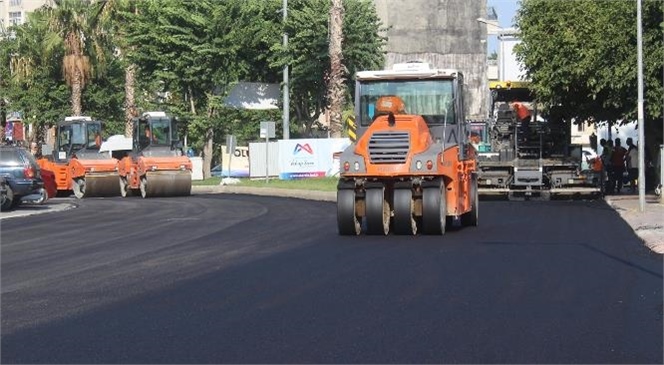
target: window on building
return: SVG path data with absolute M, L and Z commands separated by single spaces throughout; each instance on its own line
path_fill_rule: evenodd
M 9 5 L 12 6 L 20 6 L 22 1 L 23 0 L 10 0 Z
M 10 26 L 19 25 L 22 23 L 22 14 L 19 10 L 18 12 L 9 12 L 9 24 Z

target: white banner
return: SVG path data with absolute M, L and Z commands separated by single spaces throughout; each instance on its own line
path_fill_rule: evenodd
M 335 153 L 341 151 L 350 144 L 349 138 L 339 138 L 337 139 L 299 139 L 279 140 L 279 178 L 285 180 L 307 178 L 313 178 L 329 176 L 336 176 L 339 172 L 339 161 L 334 159 Z
M 250 168 L 249 159 L 249 147 L 236 147 L 232 158 L 226 151 L 226 146 L 222 144 L 222 161 L 221 165 L 222 169 L 222 176 L 226 177 L 230 176 L 231 177 L 249 177 Z M 230 159 L 230 175 L 229 173 L 229 157 Z

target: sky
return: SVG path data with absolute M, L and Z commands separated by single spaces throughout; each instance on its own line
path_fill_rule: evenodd
M 517 10 L 519 6 L 519 0 L 487 0 L 487 7 L 494 7 L 495 10 L 498 16 L 498 20 L 499 24 L 502 28 L 509 28 L 513 26 L 514 18 L 516 14 Z M 489 36 L 488 41 L 488 55 L 498 50 L 497 41 L 495 36 Z
M 518 7 L 518 0 L 487 0 L 487 7 L 494 7 L 498 16 L 498 20 L 501 27 L 508 28 L 513 26 L 513 19 L 516 14 Z

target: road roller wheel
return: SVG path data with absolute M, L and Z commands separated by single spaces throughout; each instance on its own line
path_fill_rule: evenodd
M 414 215 L 414 209 L 412 197 L 412 191 L 409 189 L 394 189 L 394 232 L 399 235 L 415 235 L 417 232 L 417 226 Z
M 140 190 L 142 198 L 146 198 L 148 197 L 147 190 L 147 181 L 146 177 L 142 177 L 140 180 Z
M 126 197 L 134 195 L 133 194 L 133 190 L 129 187 L 129 183 L 125 177 L 119 177 L 120 192 L 122 197 Z
M 365 197 L 365 206 L 366 216 L 367 234 L 374 235 L 386 235 L 389 233 L 390 215 L 389 205 L 384 198 L 384 188 L 371 188 L 366 190 Z
M 72 190 L 77 199 L 81 199 L 86 196 L 85 195 L 86 187 L 85 179 L 83 178 L 77 178 L 72 180 Z
M 432 235 L 441 235 L 445 233 L 446 225 L 446 199 L 444 186 L 436 186 L 432 187 L 427 187 L 423 189 L 422 206 L 423 213 L 422 220 L 422 227 L 425 234 Z
M 478 226 L 479 215 L 478 210 L 479 206 L 478 193 L 478 184 L 476 175 L 473 174 L 471 181 L 470 191 L 471 205 L 471 210 L 461 216 L 461 221 L 462 225 L 467 226 Z
M 361 232 L 361 217 L 358 216 L 356 211 L 355 196 L 355 191 L 351 189 L 343 189 L 337 191 L 337 215 L 338 231 L 340 235 L 359 235 Z

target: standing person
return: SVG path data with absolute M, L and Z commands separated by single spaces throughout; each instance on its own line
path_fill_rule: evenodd
M 520 130 L 522 134 L 523 139 L 527 138 L 528 126 L 531 120 L 531 113 L 529 109 L 522 103 L 516 100 L 511 103 L 511 106 L 514 110 L 516 114 L 517 120 L 520 126 Z
M 630 189 L 633 194 L 636 190 L 636 187 L 638 176 L 639 153 L 638 148 L 633 142 L 633 140 L 631 137 L 626 139 L 626 143 L 628 147 L 626 157 L 626 165 L 628 174 L 628 178 L 630 185 Z
M 615 193 L 619 194 L 622 188 L 624 179 L 623 175 L 625 171 L 625 157 L 628 151 L 623 147 L 622 147 L 620 138 L 615 138 L 615 146 L 612 153 L 611 157 L 611 161 L 614 178 L 614 184 L 616 185 L 611 188 L 615 188 Z
M 613 194 L 615 183 L 613 174 L 611 158 L 613 151 L 613 142 L 611 139 L 607 140 L 601 139 L 600 144 L 603 148 L 600 158 L 604 167 L 604 183 L 606 184 L 604 190 L 606 194 Z

